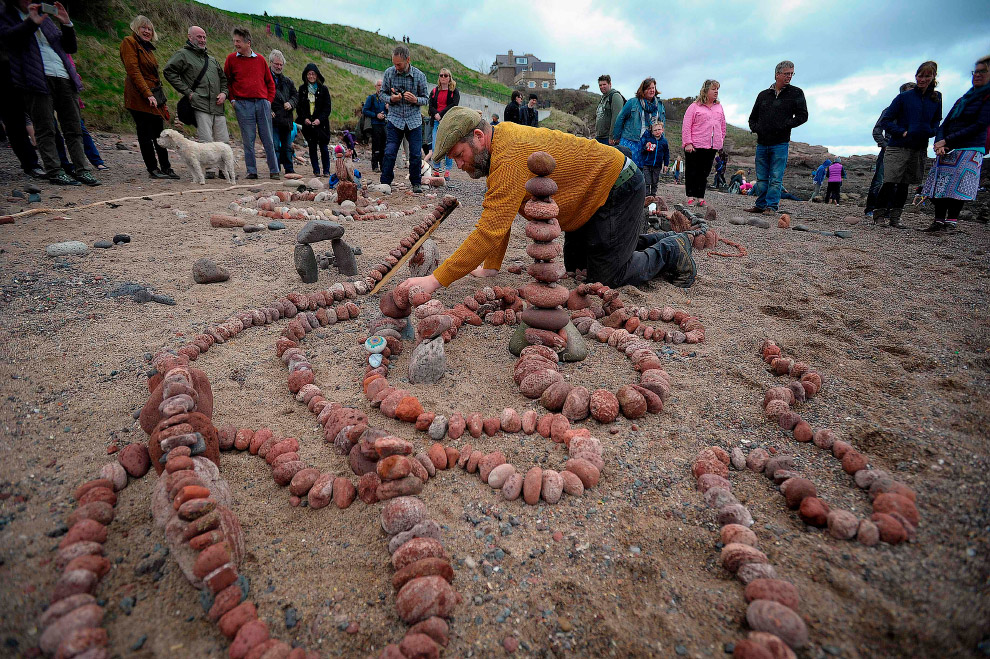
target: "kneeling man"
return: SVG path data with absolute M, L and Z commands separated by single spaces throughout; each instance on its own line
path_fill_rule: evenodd
M 692 236 L 686 233 L 639 234 L 645 202 L 645 179 L 638 167 L 618 149 L 555 130 L 504 122 L 492 127 L 477 111 L 461 106 L 450 109 L 439 124 L 433 155 L 435 161 L 448 156 L 473 178 L 488 177 L 481 217 L 470 236 L 429 276 L 407 279 L 401 286 L 421 285 L 429 294 L 467 275 L 492 276 L 498 272 L 507 249 L 512 223 L 529 196 L 524 183 L 533 176 L 526 164 L 531 153 L 545 150 L 556 160 L 556 168 L 550 176 L 559 186 L 554 198 L 559 208 L 558 222 L 565 233 L 564 262 L 567 271 L 586 270 L 588 282 L 600 282 L 614 288 L 628 284 L 639 285 L 661 276 L 675 286 L 690 287 L 697 273 L 691 252 Z

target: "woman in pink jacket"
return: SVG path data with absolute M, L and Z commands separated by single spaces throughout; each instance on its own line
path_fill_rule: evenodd
M 726 122 L 723 110 L 718 100 L 720 82 L 706 79 L 698 96 L 685 113 L 682 126 L 682 143 L 685 154 L 685 192 L 688 198 L 688 206 L 693 205 L 696 199 L 699 206 L 706 206 L 705 197 L 707 178 L 711 172 L 713 161 L 717 151 L 723 147 L 726 130 Z

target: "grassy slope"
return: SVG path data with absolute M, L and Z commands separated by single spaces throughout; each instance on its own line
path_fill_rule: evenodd
M 119 18 L 109 32 L 81 22 L 77 24 L 79 51 L 75 58 L 85 85 L 82 97 L 86 105 L 83 116 L 91 129 L 133 132 L 133 121 L 123 105 L 124 71 L 119 55 L 119 43 L 129 32 L 129 19 L 140 11 L 152 19 L 160 38 L 155 52 L 162 69 L 169 57 L 185 44 L 185 34 L 189 25 L 196 24 L 207 30 L 209 51 L 221 62 L 232 49 L 229 36 L 232 28 L 241 23 L 233 17 L 205 5 L 169 0 L 143 0 L 139 5 L 131 0 L 115 0 L 114 15 Z M 357 111 L 373 88 L 365 79 L 323 62 L 321 54 L 301 48 L 295 52 L 286 44 L 255 29 L 252 33 L 254 49 L 266 57 L 273 48 L 281 49 L 287 58 L 286 72 L 297 85 L 301 82 L 300 73 L 307 62 L 319 62 L 333 100 L 331 124 L 334 129 L 357 124 Z M 170 110 L 173 114 L 179 95 L 165 82 Z M 228 127 L 236 134 L 237 125 L 232 108 L 227 104 Z
M 361 60 L 364 56 L 353 51 L 347 54 L 347 59 L 363 65 L 384 70 L 389 65 L 392 51 L 397 42 L 389 37 L 358 28 L 336 24 L 327 24 L 293 17 L 271 16 L 266 19 L 255 16 L 255 20 L 266 20 L 273 25 L 278 21 L 285 29 L 289 24 L 296 29 L 299 46 L 320 43 L 302 32 L 308 32 L 377 56 L 366 62 Z M 484 91 L 486 96 L 507 102 L 512 90 L 508 87 L 492 80 L 458 61 L 452 57 L 422 44 L 409 43 L 412 63 L 423 71 L 431 83 L 435 83 L 440 68 L 445 67 L 451 70 L 454 80 L 460 83 L 467 83 Z M 333 46 L 324 42 L 319 46 L 325 48 Z

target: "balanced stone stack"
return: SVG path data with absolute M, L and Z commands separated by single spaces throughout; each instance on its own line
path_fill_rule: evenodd
M 526 234 L 533 242 L 527 249 L 527 254 L 535 260 L 526 270 L 536 281 L 520 289 L 520 294 L 530 305 L 521 314 L 522 321 L 510 348 L 517 355 L 525 345 L 542 345 L 564 355 L 565 359 L 576 361 L 584 358 L 587 354 L 582 338 L 570 322 L 569 312 L 564 308 L 569 296 L 569 290 L 557 282 L 565 276 L 564 264 L 558 260 L 563 251 L 561 243 L 554 241 L 562 234 L 557 218 L 559 209 L 552 197 L 557 191 L 557 184 L 549 177 L 554 171 L 556 164 L 552 156 L 545 152 L 535 152 L 528 157 L 527 165 L 535 176 L 526 182 L 526 191 L 534 197 L 524 204 L 522 215 L 527 218 Z
M 334 263 L 342 275 L 349 276 L 357 274 L 357 266 L 353 251 L 342 239 L 345 230 L 340 224 L 324 220 L 309 220 L 298 233 L 294 256 L 295 268 L 304 283 L 315 283 L 318 279 L 318 263 L 311 244 L 327 240 L 331 241 L 334 258 Z

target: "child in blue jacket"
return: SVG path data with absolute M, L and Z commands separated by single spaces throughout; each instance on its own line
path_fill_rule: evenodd
M 650 196 L 655 196 L 658 183 L 661 174 L 669 164 L 669 146 L 664 134 L 664 123 L 656 122 L 651 126 L 651 130 L 642 136 L 640 142 L 640 151 L 643 169 Z

